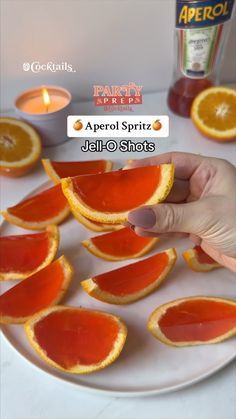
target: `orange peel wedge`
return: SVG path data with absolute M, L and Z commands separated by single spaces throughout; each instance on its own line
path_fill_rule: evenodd
M 43 268 L 51 263 L 57 253 L 59 242 L 59 230 L 57 226 L 53 225 L 48 225 L 45 232 L 39 233 L 10 236 L 0 236 L 0 280 L 24 279 Z
M 113 232 L 101 235 L 82 241 L 81 244 L 91 253 L 100 258 L 110 261 L 114 261 L 123 260 L 140 257 L 147 253 L 156 244 L 159 239 L 157 238 L 141 237 L 135 234 L 133 230 L 127 227 Z
M 49 159 L 42 159 L 42 163 L 45 171 L 49 177 L 53 182 L 57 184 L 61 182 L 61 178 L 90 174 L 101 173 L 108 172 L 112 170 L 112 165 L 113 165 L 112 161 L 108 160 L 81 161 L 63 162 L 53 161 Z
M 65 256 L 61 256 L 61 257 L 39 271 L 35 273 L 8 290 L 0 296 L 0 323 L 23 323 L 36 313 L 48 307 L 56 304 L 61 300 L 69 286 L 73 275 L 73 268 Z
M 71 211 L 76 220 L 85 227 L 91 231 L 98 232 L 106 232 L 119 230 L 123 226 L 119 224 L 110 224 L 102 223 L 91 220 L 90 220 L 78 212 L 75 212 L 71 207 Z
M 62 192 L 59 184 L 22 201 L 20 203 L 1 212 L 4 218 L 10 223 L 26 229 L 35 230 L 42 230 L 51 224 L 60 224 L 70 214 L 70 209 Z
M 215 269 L 223 267 L 219 264 L 203 251 L 200 246 L 195 246 L 194 248 L 184 251 L 182 255 L 185 261 L 190 268 L 192 270 L 196 272 L 208 272 Z
M 176 253 L 175 249 L 169 249 L 160 253 L 145 259 L 129 265 L 107 272 L 85 280 L 80 283 L 85 292 L 89 294 L 92 297 L 101 301 L 112 304 L 127 304 L 138 300 L 146 296 L 158 288 L 161 283 L 167 276 L 174 266 L 176 259 Z
M 157 339 L 166 344 L 178 347 L 218 343 L 230 338 L 236 334 L 236 302 L 228 299 L 209 297 L 198 296 L 180 299 L 163 304 L 154 311 L 149 318 L 147 326 L 150 333 Z
M 119 356 L 124 346 L 127 334 L 127 329 L 124 323 L 118 317 L 108 313 L 82 308 L 73 307 L 57 306 L 42 311 L 31 318 L 25 323 L 25 332 L 30 344 L 39 356 L 48 364 L 55 368 L 68 373 L 77 374 L 85 374 L 100 370 L 112 364 Z
M 62 189 L 74 214 L 79 213 L 89 219 L 104 223 L 113 223 L 117 224 L 127 221 L 128 212 L 141 206 L 156 204 L 163 201 L 168 195 L 172 187 L 174 179 L 174 164 L 164 164 L 159 166 L 155 166 L 141 167 L 128 170 L 122 170 L 96 175 L 88 175 L 62 179 Z

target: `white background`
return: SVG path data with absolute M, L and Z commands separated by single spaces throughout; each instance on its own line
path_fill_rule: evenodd
M 1 109 L 11 108 L 13 101 L 17 94 L 28 88 L 43 84 L 55 84 L 64 86 L 71 91 L 75 100 L 91 98 L 94 84 L 126 84 L 133 81 L 143 86 L 143 92 L 167 89 L 171 81 L 173 62 L 173 36 L 175 5 L 175 0 L 2 0 L 1 5 L 1 55 Z M 222 69 L 222 82 L 236 81 L 236 62 L 235 58 L 236 44 L 236 13 L 235 13 L 229 40 Z M 29 72 L 23 72 L 22 63 L 33 61 L 45 62 L 52 61 L 57 63 L 66 62 L 71 63 L 78 72 L 74 73 L 56 72 L 58 73 L 45 72 L 36 74 Z

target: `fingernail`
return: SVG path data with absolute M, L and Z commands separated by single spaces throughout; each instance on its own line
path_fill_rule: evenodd
M 156 222 L 156 216 L 154 212 L 151 208 L 142 208 L 130 212 L 128 215 L 128 221 L 136 226 L 143 228 L 150 228 L 154 226 Z

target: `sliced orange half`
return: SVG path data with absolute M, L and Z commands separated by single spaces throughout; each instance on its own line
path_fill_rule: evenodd
M 228 299 L 209 297 L 203 297 L 202 296 L 185 298 L 167 303 L 157 308 L 151 315 L 148 321 L 148 329 L 152 335 L 164 343 L 174 346 L 184 346 L 209 344 L 221 342 L 235 335 L 236 335 L 236 302 Z
M 4 218 L 10 223 L 26 229 L 37 230 L 42 230 L 50 224 L 59 224 L 69 215 L 70 211 L 67 201 L 62 193 L 60 184 L 22 201 L 20 203 L 1 212 Z
M 127 227 L 116 231 L 106 234 L 94 237 L 90 239 L 82 241 L 81 243 L 88 251 L 96 256 L 106 260 L 114 261 L 115 260 L 122 260 L 140 257 L 149 251 L 154 245 L 158 240 L 158 238 L 142 237 L 139 236 L 131 229 Z
M 223 267 L 219 264 L 217 262 L 204 252 L 200 246 L 195 246 L 194 248 L 190 249 L 187 250 L 183 252 L 183 257 L 188 266 L 194 271 L 199 272 L 207 272 L 212 270 Z
M 140 167 L 128 170 L 121 170 L 102 174 L 92 175 L 88 175 L 62 179 L 62 189 L 74 213 L 80 213 L 90 219 L 104 223 L 122 223 L 127 221 L 129 211 L 144 205 L 152 205 L 162 201 L 166 198 L 170 191 L 173 183 L 174 175 L 174 164 L 164 164 L 159 166 Z
M 116 360 L 123 348 L 127 334 L 127 329 L 124 323 L 116 316 L 103 312 L 91 310 L 83 308 L 57 306 L 42 311 L 29 319 L 25 325 L 25 331 L 29 341 L 32 346 L 41 358 L 53 367 L 68 373 L 79 374 L 90 373 L 105 368 Z
M 42 159 L 42 163 L 45 170 L 50 179 L 55 183 L 60 183 L 61 178 L 70 177 L 81 175 L 90 174 L 102 173 L 111 171 L 112 167 L 112 162 L 107 160 L 82 161 L 63 162 L 53 161 L 46 159 Z
M 39 158 L 41 153 L 41 141 L 37 132 L 29 125 L 21 120 L 7 117 L 1 117 L 0 122 L 0 174 L 11 177 L 15 177 L 23 175 L 26 173 L 35 165 Z
M 85 292 L 86 292 L 91 296 L 99 300 L 112 304 L 125 304 L 133 302 L 142 298 L 154 291 L 166 277 L 173 267 L 177 258 L 175 249 L 168 249 L 168 250 L 132 264 L 96 276 L 80 282 Z
M 119 224 L 110 224 L 102 223 L 90 220 L 81 214 L 77 212 L 75 212 L 71 207 L 71 211 L 74 216 L 78 222 L 84 226 L 88 229 L 92 231 L 99 232 L 113 231 L 118 230 L 123 227 Z
M 15 286 L 10 289 L 0 296 L 0 323 L 22 323 L 39 311 L 50 306 L 57 304 L 61 299 L 69 286 L 73 273 L 73 268 L 64 256 L 61 257 L 44 268 L 30 276 Z
M 30 234 L 6 236 L 0 237 L 0 280 L 19 279 L 24 279 L 51 263 L 55 256 L 59 245 L 59 231 L 55 224 L 47 227 L 45 232 Z
M 202 134 L 217 141 L 228 141 L 236 139 L 236 90 L 220 86 L 215 86 L 204 90 L 194 99 L 191 110 L 191 117 L 193 122 Z

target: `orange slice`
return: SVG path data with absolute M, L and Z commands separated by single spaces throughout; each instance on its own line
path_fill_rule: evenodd
M 209 344 L 221 342 L 235 335 L 236 333 L 236 302 L 228 299 L 208 297 L 203 297 L 202 296 L 185 298 L 167 303 L 157 308 L 151 315 L 148 321 L 148 329 L 153 336 L 164 343 L 174 346 L 183 346 Z
M 0 237 L 0 280 L 19 279 L 24 279 L 51 263 L 55 256 L 58 248 L 59 240 L 59 231 L 57 227 L 53 225 L 46 227 L 46 231 L 34 234 L 29 234 Z
M 67 201 L 62 193 L 60 184 L 22 201 L 20 203 L 1 212 L 4 218 L 10 223 L 27 229 L 36 230 L 41 230 L 50 224 L 59 224 L 69 215 L 70 211 Z
M 151 205 L 162 201 L 166 198 L 170 191 L 173 183 L 174 175 L 174 164 L 164 164 L 159 166 L 140 167 L 128 170 L 121 170 L 102 174 L 92 175 L 88 175 L 62 179 L 62 189 L 74 213 L 80 213 L 90 219 L 104 223 L 121 223 L 127 221 L 128 211 L 144 205 Z
M 136 258 L 141 256 L 148 252 L 154 245 L 158 240 L 157 238 L 143 237 L 136 235 L 134 231 L 127 227 L 114 232 L 94 237 L 90 239 L 82 241 L 81 245 L 82 244 L 88 251 L 96 256 L 106 260 L 114 261 L 115 260 L 123 260 L 132 258 Z
M 74 216 L 78 222 L 88 229 L 92 231 L 99 232 L 113 231 L 118 230 L 123 227 L 119 224 L 110 224 L 102 223 L 90 220 L 81 214 L 77 212 L 75 212 L 71 207 L 71 211 Z
M 82 161 L 72 162 L 63 162 L 51 161 L 48 159 L 42 159 L 42 163 L 45 170 L 50 179 L 55 183 L 60 183 L 61 179 L 67 177 L 71 176 L 71 177 L 80 175 L 102 173 L 111 171 L 112 167 L 112 162 L 107 160 Z
M 56 304 L 61 300 L 71 281 L 73 273 L 73 268 L 65 257 L 66 256 L 61 256 L 60 258 L 44 268 L 30 276 L 0 296 L 0 323 L 23 323 L 31 316 L 43 309 Z
M 85 292 L 86 292 L 91 296 L 102 301 L 113 304 L 124 304 L 133 302 L 144 297 L 156 289 L 166 277 L 173 267 L 177 258 L 175 249 L 168 249 L 168 250 L 132 264 L 104 273 L 80 282 Z
M 67 373 L 81 374 L 90 373 L 105 368 L 116 360 L 123 348 L 127 334 L 127 329 L 124 323 L 117 317 L 108 313 L 81 308 L 57 306 L 42 311 L 27 321 L 25 325 L 25 331 L 31 345 L 42 359 L 52 366 Z
M 35 165 L 39 158 L 41 153 L 41 141 L 37 132 L 29 125 L 21 120 L 7 117 L 2 117 L 0 120 L 0 174 L 11 177 L 15 177 L 23 175 L 26 173 Z
M 195 246 L 194 248 L 190 249 L 187 250 L 183 252 L 183 257 L 185 261 L 192 270 L 198 272 L 207 272 L 212 270 L 223 267 L 219 264 L 217 262 L 204 252 L 200 246 Z
M 220 86 L 216 86 L 204 90 L 194 99 L 191 110 L 191 117 L 193 122 L 202 134 L 212 139 L 219 141 L 228 141 L 236 139 L 236 90 Z

